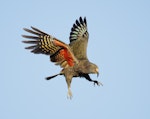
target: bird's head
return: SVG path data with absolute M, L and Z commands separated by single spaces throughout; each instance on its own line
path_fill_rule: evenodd
M 88 69 L 90 73 L 97 74 L 97 78 L 99 75 L 99 70 L 98 66 L 92 63 L 91 62 Z
M 79 65 L 83 68 L 81 68 L 81 72 L 87 74 L 97 74 L 97 78 L 99 75 L 99 71 L 98 66 L 88 61 L 86 61 L 82 64 L 84 65 Z

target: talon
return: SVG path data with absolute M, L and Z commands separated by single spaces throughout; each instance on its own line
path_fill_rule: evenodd
M 100 82 L 98 82 L 100 87 L 100 84 L 102 86 L 104 85 Z
M 102 86 L 104 85 L 100 82 L 96 81 L 94 81 L 94 87 L 96 83 L 99 87 L 101 85 Z
M 98 85 L 99 85 L 98 81 L 94 81 L 94 87 L 96 83 Z

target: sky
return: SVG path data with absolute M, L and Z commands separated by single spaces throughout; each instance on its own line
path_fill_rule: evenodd
M 15 0 L 11 1 L 5 0 L 0 0 L 0 12 L 1 16 L 0 23 L 1 44 L 0 51 L 1 56 L 0 69 L 1 74 L 0 83 L 0 119 L 61 119 L 92 119 L 150 119 L 150 36 L 150 0 L 100 0 L 74 0 L 76 1 L 66 0 L 61 1 L 55 0 L 43 0 L 39 1 L 33 0 Z M 86 17 L 87 21 L 89 35 L 88 50 L 87 54 L 90 61 L 98 65 L 100 74 L 99 78 L 95 75 L 90 75 L 92 79 L 97 80 L 103 83 L 103 86 L 95 86 L 90 82 L 82 78 L 73 78 L 72 85 L 72 90 L 73 96 L 72 100 L 67 99 L 67 87 L 64 76 L 60 76 L 47 82 L 44 78 L 57 73 L 62 70 L 59 66 L 55 66 L 53 63 L 49 62 L 49 57 L 45 55 L 35 55 L 24 49 L 27 45 L 22 43 L 22 40 L 26 40 L 20 35 L 27 33 L 22 28 L 30 28 L 30 26 L 34 26 L 59 39 L 66 43 L 69 43 L 69 36 L 72 25 L 79 16 Z

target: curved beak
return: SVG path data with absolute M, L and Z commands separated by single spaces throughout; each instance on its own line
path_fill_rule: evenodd
M 99 77 L 99 72 L 97 72 L 97 77 Z
M 98 68 L 96 68 L 97 78 L 99 76 L 99 72 Z

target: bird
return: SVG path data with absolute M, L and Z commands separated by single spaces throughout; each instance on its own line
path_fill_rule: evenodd
M 26 38 L 31 40 L 24 40 L 21 42 L 29 44 L 32 46 L 28 46 L 24 48 L 27 49 L 31 51 L 32 53 L 37 54 L 44 54 L 49 56 L 50 57 L 50 61 L 58 65 L 62 68 L 60 72 L 54 75 L 46 77 L 46 80 L 49 80 L 59 75 L 63 75 L 65 78 L 67 85 L 68 89 L 67 96 L 71 100 L 73 96 L 71 90 L 71 86 L 72 78 L 77 77 L 84 78 L 89 81 L 99 86 L 104 84 L 96 80 L 91 79 L 89 74 L 97 74 L 97 78 L 99 75 L 99 69 L 97 65 L 89 61 L 88 57 L 87 56 L 87 47 L 88 43 L 89 35 L 87 27 L 87 22 L 86 17 L 82 18 L 83 17 L 79 17 L 73 24 L 70 34 L 69 38 L 70 42 L 71 43 L 67 44 L 56 38 L 32 26 L 31 25 L 31 29 L 25 28 L 23 28 L 24 30 L 33 35 L 22 35 L 22 37 Z

